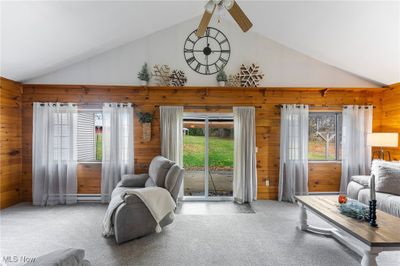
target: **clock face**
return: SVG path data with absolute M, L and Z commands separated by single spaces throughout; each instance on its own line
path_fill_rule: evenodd
M 231 51 L 229 41 L 223 33 L 216 28 L 208 27 L 203 37 L 197 37 L 195 29 L 187 38 L 184 47 L 184 56 L 187 63 L 192 69 L 198 73 L 205 75 L 211 75 L 220 71 L 229 61 Z

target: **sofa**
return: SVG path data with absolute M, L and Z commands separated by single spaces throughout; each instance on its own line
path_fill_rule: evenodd
M 92 264 L 88 260 L 84 259 L 85 255 L 85 251 L 82 249 L 69 248 L 57 250 L 39 257 L 34 259 L 31 261 L 22 266 L 89 266 Z
M 400 162 L 391 162 L 380 160 L 374 160 L 372 163 L 370 176 L 353 176 L 347 187 L 347 196 L 350 198 L 355 199 L 365 204 L 369 205 L 370 195 L 370 181 L 372 176 L 375 175 L 375 188 L 376 192 L 377 208 L 385 212 L 395 216 L 400 217 Z
M 157 156 L 150 162 L 148 174 L 126 175 L 122 176 L 121 180 L 113 191 L 111 198 L 118 197 L 128 189 L 148 187 L 156 186 L 164 188 L 168 191 L 175 202 L 177 202 L 179 192 L 183 179 L 184 169 L 179 166 L 174 162 L 162 156 Z M 124 201 L 115 211 L 112 218 L 112 222 L 116 241 L 119 244 L 154 232 L 157 224 L 152 215 L 142 200 L 137 195 L 128 195 L 124 197 Z M 168 215 L 158 224 L 162 227 L 172 223 L 173 219 Z

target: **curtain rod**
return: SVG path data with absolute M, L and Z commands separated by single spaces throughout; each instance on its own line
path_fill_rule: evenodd
M 220 106 L 216 105 L 200 106 L 189 106 L 185 105 L 184 108 L 191 109 L 231 109 L 235 106 Z M 97 107 L 102 106 L 103 103 L 98 103 L 100 104 L 94 103 L 73 103 L 73 106 L 95 106 Z M 68 104 L 69 103 L 60 103 L 61 106 L 64 106 Z M 131 103 L 133 107 L 138 107 L 138 105 Z M 260 106 L 253 106 L 258 109 L 263 108 Z M 39 105 L 44 106 L 48 103 L 42 103 Z M 159 105 L 155 105 L 153 106 L 157 108 L 161 106 Z M 130 103 L 122 103 L 125 105 L 126 105 Z M 33 106 L 33 102 L 31 105 Z M 57 103 L 53 103 L 54 105 Z
M 51 104 L 51 105 L 55 106 L 58 104 L 56 103 L 52 103 L 48 102 L 50 103 L 40 103 L 40 106 L 43 106 Z M 61 106 L 68 106 L 69 104 L 70 103 L 57 103 Z M 75 106 L 77 106 L 77 104 L 73 103 L 70 105 Z M 33 106 L 33 103 L 32 104 Z
M 101 106 L 105 103 L 72 103 L 73 106 Z M 52 103 L 54 107 L 57 103 L 61 104 L 59 105 L 61 106 L 65 106 L 69 104 L 70 103 L 64 103 L 54 102 L 50 102 L 48 103 L 40 103 L 40 106 L 46 106 L 44 105 Z M 128 106 L 126 105 L 130 104 L 134 107 L 137 107 L 137 105 L 133 103 L 117 103 L 119 104 L 123 104 L 123 106 Z M 33 106 L 33 102 L 31 105 Z
M 319 105 L 321 106 L 315 105 L 309 105 L 309 107 L 316 108 L 345 108 L 346 110 L 347 106 L 346 105 L 338 106 L 333 106 Z M 281 104 L 279 105 L 275 105 L 275 107 L 281 108 L 284 106 Z M 373 108 L 376 108 L 375 104 L 374 106 L 373 104 Z M 359 109 L 363 108 L 361 107 L 363 106 L 359 106 Z M 365 106 L 365 110 L 366 109 L 369 107 Z M 300 106 L 295 106 L 298 108 L 300 108 Z M 296 103 L 295 105 L 297 105 Z
M 216 106 L 211 105 L 205 106 L 188 106 L 184 105 L 183 107 L 187 109 L 234 109 L 232 108 L 237 106 L 220 106 L 214 105 Z M 256 108 L 263 108 L 260 106 L 253 106 Z M 160 107 L 160 105 L 155 105 L 155 107 Z M 240 107 L 242 106 L 238 106 L 236 107 Z

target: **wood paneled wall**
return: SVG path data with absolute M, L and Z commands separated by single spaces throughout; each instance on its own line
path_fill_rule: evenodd
M 309 162 L 309 183 L 308 181 L 309 188 L 309 192 L 335 192 L 339 191 L 340 186 L 341 172 L 341 162 Z
M 22 143 L 21 120 L 21 106 L 22 86 L 18 83 L 0 77 L 0 137 L 1 141 L 0 154 L 0 209 L 10 206 L 20 201 L 20 190 L 22 178 Z
M 384 91 L 383 96 L 382 109 L 381 132 L 398 132 L 400 135 L 400 83 L 397 83 Z M 400 160 L 400 147 L 395 148 L 385 148 L 385 152 L 386 150 L 390 151 L 393 160 Z
M 25 201 L 31 200 L 31 184 L 32 110 L 32 102 L 73 102 L 88 106 L 92 106 L 106 102 L 131 102 L 135 104 L 135 111 L 154 112 L 154 119 L 152 125 L 152 140 L 146 144 L 141 141 L 142 130 L 136 116 L 135 121 L 135 169 L 137 173 L 146 172 L 149 163 L 152 158 L 160 153 L 159 122 L 159 105 L 208 106 L 207 111 L 223 111 L 214 106 L 235 106 L 252 105 L 256 106 L 256 138 L 258 149 L 257 160 L 258 182 L 258 199 L 276 199 L 279 171 L 280 108 L 276 106 L 283 103 L 299 103 L 315 105 L 335 106 L 340 107 L 345 104 L 374 104 L 376 116 L 380 117 L 381 90 L 376 88 L 370 89 L 351 89 L 297 88 L 226 88 L 186 87 L 180 88 L 166 87 L 100 86 L 58 85 L 24 85 L 23 104 L 23 167 L 22 196 Z M 337 191 L 339 187 L 340 167 L 334 164 L 327 165 L 319 164 L 312 166 L 310 177 L 310 190 L 315 191 Z M 78 172 L 78 193 L 100 193 L 100 165 L 93 164 L 79 165 Z M 379 127 L 379 121 L 374 121 L 374 127 Z M 191 111 L 202 111 L 192 109 L 186 108 Z M 268 179 L 270 186 L 265 186 Z M 325 96 L 320 92 L 326 92 Z

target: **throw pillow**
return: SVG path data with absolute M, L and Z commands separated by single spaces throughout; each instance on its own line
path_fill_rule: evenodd
M 400 168 L 394 167 L 389 167 L 383 165 L 379 167 L 378 172 L 378 176 L 376 176 L 375 185 L 376 191 L 379 192 L 387 193 L 396 195 L 400 195 Z

